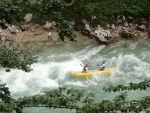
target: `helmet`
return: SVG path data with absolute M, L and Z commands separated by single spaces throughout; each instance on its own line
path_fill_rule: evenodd
M 102 60 L 103 63 L 107 62 L 105 61 L 107 60 Z
M 85 64 L 86 68 L 88 65 L 89 64 Z

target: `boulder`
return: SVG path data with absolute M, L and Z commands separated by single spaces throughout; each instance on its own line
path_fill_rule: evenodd
M 83 28 L 89 31 L 91 31 L 90 26 L 89 24 L 85 24 L 85 28 Z
M 14 25 L 10 26 L 8 26 L 8 30 L 11 32 L 9 33 L 16 34 L 16 29 Z
M 30 13 L 28 14 L 26 14 L 24 18 L 25 20 L 25 22 L 30 22 L 32 19 L 32 14 Z
M 111 35 L 110 30 L 106 30 L 102 28 L 98 25 L 97 31 L 96 29 L 94 32 L 96 35 L 97 36 L 99 37 L 102 36 L 106 37 L 107 35 L 107 37 Z
M 126 20 L 124 23 L 125 28 L 126 27 L 130 26 L 129 25 Z
M 44 29 L 49 30 L 53 28 L 56 24 L 55 22 L 51 22 L 47 21 L 45 25 L 44 23 L 44 27 L 43 25 Z
M 131 31 L 129 30 L 122 30 L 121 32 L 121 36 L 126 39 L 132 39 L 133 37 L 133 35 Z
M 82 33 L 90 37 L 91 36 L 91 32 L 90 25 L 86 23 L 83 30 L 82 29 Z
M 141 25 L 137 27 L 139 28 L 138 29 L 141 31 L 145 31 L 146 27 L 145 25 Z

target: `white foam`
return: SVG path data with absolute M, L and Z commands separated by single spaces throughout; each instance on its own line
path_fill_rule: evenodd
M 76 86 L 82 87 L 86 87 L 88 86 L 83 83 L 84 82 L 78 81 L 74 81 L 76 82 L 72 81 L 70 82 L 65 82 L 65 85 Z

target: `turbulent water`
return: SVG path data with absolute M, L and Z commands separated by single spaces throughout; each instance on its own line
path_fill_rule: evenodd
M 32 65 L 33 71 L 26 73 L 22 71 L 18 70 L 13 70 L 9 73 L 5 73 L 5 69 L 0 69 L 1 82 L 7 84 L 11 91 L 11 95 L 15 98 L 32 95 L 38 94 L 61 86 L 71 87 L 81 89 L 85 89 L 88 91 L 95 93 L 96 97 L 94 98 L 98 100 L 108 99 L 112 99 L 120 93 L 107 93 L 102 90 L 103 87 L 111 85 L 115 85 L 122 84 L 126 85 L 131 82 L 139 82 L 146 79 L 150 79 L 150 42 L 133 42 L 120 42 L 119 43 L 107 46 L 102 45 L 102 46 L 97 45 L 83 46 L 75 46 L 69 45 L 50 47 L 41 51 L 43 52 L 38 53 L 39 59 L 38 57 L 39 62 Z M 69 71 L 82 71 L 80 64 L 89 63 L 89 70 L 98 69 L 97 63 L 100 63 L 104 58 L 107 62 L 107 67 L 115 66 L 118 68 L 109 75 L 105 76 L 99 76 L 95 75 L 88 80 L 85 78 L 77 78 L 70 75 Z M 56 109 L 56 110 L 45 108 L 25 108 L 23 113 L 76 113 L 72 110 L 66 110 Z M 128 99 L 137 99 L 143 96 L 146 96 L 150 94 L 150 90 L 145 91 L 134 91 L 136 92 L 130 91 L 128 94 Z

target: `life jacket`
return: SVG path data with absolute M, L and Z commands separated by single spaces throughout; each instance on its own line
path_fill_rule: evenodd
M 106 63 L 103 63 L 99 66 L 104 69 L 106 67 Z

